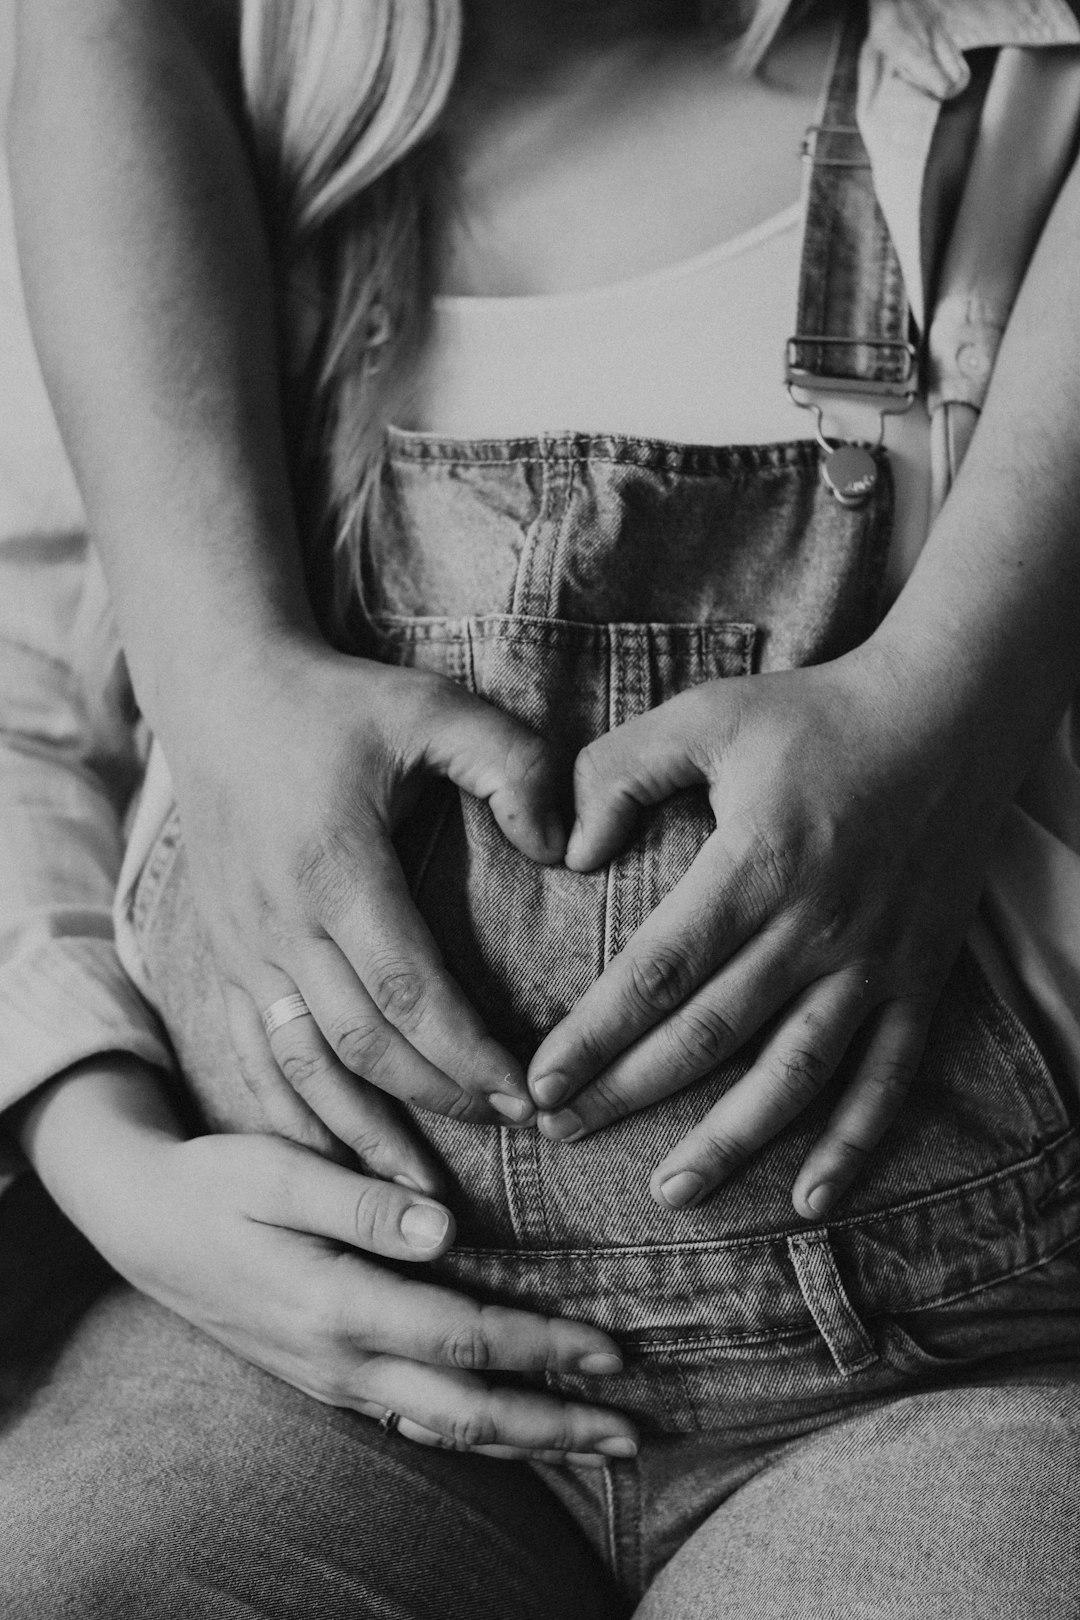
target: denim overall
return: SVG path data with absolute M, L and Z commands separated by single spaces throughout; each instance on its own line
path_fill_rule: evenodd
M 1040 1051 L 964 950 L 942 996 L 916 1086 L 856 1187 L 821 1225 L 796 1217 L 789 1194 L 797 1168 L 832 1108 L 845 1076 L 701 1208 L 670 1211 L 649 1197 L 648 1172 L 750 1065 L 747 1051 L 671 1097 L 578 1144 L 552 1143 L 534 1131 L 472 1126 L 417 1112 L 413 1122 L 448 1167 L 460 1240 L 432 1272 L 474 1296 L 598 1323 L 626 1349 L 626 1373 L 603 1383 L 552 1375 L 549 1387 L 630 1411 L 646 1436 L 640 1458 L 597 1474 L 545 1471 L 636 1591 L 713 1505 L 773 1447 L 928 1381 L 1074 1355 L 1080 1346 L 1079 1143 L 1076 1125 Z M 822 662 L 855 647 L 877 624 L 893 509 L 887 457 L 875 451 L 876 485 L 860 506 L 843 504 L 821 479 L 822 447 L 814 441 L 716 448 L 601 436 L 458 441 L 391 430 L 378 515 L 367 544 L 360 653 L 452 678 L 550 738 L 566 753 L 697 683 Z M 430 787 L 398 839 L 413 894 L 456 978 L 497 1037 L 525 1061 L 688 868 L 713 826 L 704 790 L 686 790 L 646 816 L 632 844 L 604 871 L 584 875 L 531 864 L 503 839 L 486 806 L 441 781 Z M 182 840 L 174 818 L 143 872 L 133 913 L 148 971 L 186 1076 L 216 1126 L 259 1128 L 234 1062 L 189 891 Z M 825 250 L 820 205 L 833 187 L 833 212 L 847 206 L 825 162 L 805 244 L 804 284 L 820 288 L 819 333 L 862 335 L 885 316 L 895 332 L 902 293 L 878 212 L 847 214 L 855 255 Z M 842 47 L 826 123 L 849 126 L 855 51 Z

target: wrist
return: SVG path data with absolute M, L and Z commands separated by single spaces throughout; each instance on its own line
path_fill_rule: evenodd
M 169 1100 L 166 1075 L 126 1053 L 111 1053 L 84 1060 L 36 1091 L 15 1113 L 11 1123 L 26 1157 L 57 1204 L 108 1260 L 117 1263 L 163 1174 L 168 1153 L 185 1139 Z

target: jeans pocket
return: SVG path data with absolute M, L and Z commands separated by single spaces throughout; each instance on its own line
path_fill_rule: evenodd
M 1042 1262 L 960 1296 L 887 1317 L 880 1322 L 876 1336 L 883 1359 L 899 1373 L 918 1376 L 946 1375 L 990 1363 L 1015 1365 L 1022 1368 L 1076 1357 L 1080 1350 L 1080 1237 L 1077 1233 Z

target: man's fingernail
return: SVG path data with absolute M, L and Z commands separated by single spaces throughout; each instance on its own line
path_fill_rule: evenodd
M 606 1456 L 616 1458 L 631 1458 L 637 1455 L 638 1449 L 637 1443 L 628 1436 L 616 1436 L 599 1441 L 596 1446 L 596 1450 Z
M 576 860 L 580 855 L 584 839 L 583 831 L 579 822 L 575 821 L 569 837 L 565 854 L 565 858 L 568 862 Z
M 555 1113 L 541 1115 L 538 1121 L 538 1129 L 548 1139 L 558 1141 L 567 1141 L 582 1133 L 584 1128 L 581 1119 L 573 1110 L 565 1109 Z
M 438 1245 L 444 1238 L 450 1222 L 446 1212 L 436 1206 L 415 1204 L 410 1206 L 401 1217 L 400 1226 L 401 1233 L 408 1247 L 420 1250 L 428 1250 Z
M 682 1171 L 671 1176 L 660 1185 L 661 1196 L 668 1205 L 676 1208 L 685 1206 L 699 1197 L 704 1190 L 705 1184 L 703 1179 L 699 1174 L 689 1171 Z
M 577 1363 L 577 1371 L 592 1376 L 611 1376 L 623 1371 L 623 1362 L 621 1357 L 612 1352 L 594 1352 L 582 1356 Z
M 835 1184 L 828 1182 L 823 1182 L 807 1193 L 805 1202 L 815 1216 L 822 1216 L 834 1202 L 837 1191 Z
M 541 1076 L 532 1082 L 530 1087 L 532 1094 L 539 1105 L 547 1109 L 555 1108 L 564 1099 L 571 1087 L 571 1081 L 567 1075 L 557 1072 L 551 1072 Z
M 491 1107 L 497 1112 L 514 1123 L 523 1123 L 532 1117 L 535 1111 L 534 1105 L 530 1100 L 499 1093 L 490 1093 L 488 1099 Z

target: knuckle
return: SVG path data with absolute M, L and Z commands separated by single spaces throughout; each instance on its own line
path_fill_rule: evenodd
M 611 1123 L 632 1113 L 633 1104 L 630 1098 L 620 1087 L 617 1081 L 610 1076 L 601 1074 L 592 1081 L 588 1089 L 589 1103 L 589 1118 L 592 1123 Z
M 471 1094 L 459 1088 L 442 1103 L 428 1105 L 434 1107 L 446 1118 L 456 1123 L 488 1123 L 492 1117 L 488 1112 L 488 1106 L 483 1096 Z
M 849 935 L 853 914 L 851 902 L 842 893 L 831 891 L 817 894 L 809 904 L 809 929 L 815 944 L 822 949 L 828 950 L 836 946 Z
M 715 1135 L 708 1138 L 699 1144 L 697 1159 L 707 1173 L 717 1178 L 725 1178 L 742 1168 L 749 1158 L 749 1148 L 732 1137 Z
M 681 1005 L 695 988 L 695 975 L 693 963 L 685 951 L 675 944 L 654 948 L 647 956 L 631 958 L 629 962 L 629 993 L 639 1008 L 648 1013 L 665 1013 Z
M 861 1140 L 848 1134 L 841 1133 L 835 1137 L 833 1146 L 846 1166 L 863 1163 L 867 1160 L 876 1144 L 869 1141 Z
M 876 1065 L 871 1078 L 871 1083 L 876 1094 L 891 1113 L 898 1109 L 906 1098 L 914 1079 L 915 1065 L 910 1061 L 898 1059 L 892 1061 L 882 1060 Z
M 668 1036 L 680 1065 L 695 1071 L 702 1071 L 716 1066 L 741 1044 L 741 1036 L 734 1026 L 718 1012 L 712 1009 L 687 1005 L 671 1023 Z
M 353 1212 L 353 1227 L 358 1245 L 363 1249 L 384 1244 L 387 1239 L 396 1236 L 396 1223 L 391 1205 L 391 1196 L 386 1185 L 379 1182 L 363 1183 L 357 1192 Z
M 473 1319 L 455 1325 L 442 1339 L 438 1360 L 459 1370 L 483 1372 L 492 1364 L 492 1350 L 479 1316 Z
M 327 1074 L 328 1064 L 324 1055 L 320 1052 L 295 1049 L 283 1053 L 277 1060 L 282 1073 L 289 1085 L 300 1094 L 304 1095 L 315 1087 Z
M 360 1014 L 355 1014 L 336 1021 L 329 1032 L 334 1048 L 345 1067 L 358 1075 L 368 1075 L 377 1071 L 385 1059 L 393 1037 L 390 1029 L 380 1021 Z
M 825 1086 L 832 1073 L 832 1064 L 824 1055 L 808 1047 L 796 1047 L 787 1049 L 778 1061 L 773 1079 L 773 1083 L 782 1101 L 794 1107 L 802 1107 Z
M 384 966 L 373 974 L 367 987 L 380 1013 L 391 1023 L 398 1027 L 408 1027 L 416 1023 L 424 1008 L 427 997 L 427 987 L 424 975 L 415 967 L 407 963 L 396 962 Z
M 482 1407 L 464 1409 L 448 1415 L 445 1433 L 454 1449 L 465 1451 L 497 1443 L 499 1439 L 498 1427 L 492 1415 Z

